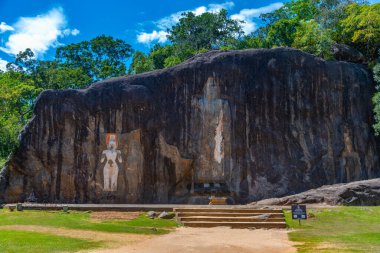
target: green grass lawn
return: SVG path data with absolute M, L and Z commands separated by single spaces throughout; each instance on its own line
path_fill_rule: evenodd
M 17 252 L 30 253 L 71 252 L 101 247 L 107 243 L 102 241 L 95 241 L 73 238 L 46 233 L 40 233 L 8 229 L 2 229 L 1 226 L 12 225 L 33 225 L 62 228 L 73 229 L 89 230 L 105 232 L 127 233 L 148 234 L 164 234 L 170 232 L 171 229 L 178 226 L 176 220 L 154 219 L 150 219 L 144 214 L 132 220 L 108 220 L 102 221 L 90 219 L 91 212 L 83 212 L 71 211 L 67 213 L 60 211 L 33 211 L 11 212 L 6 209 L 0 209 L 0 252 L 9 253 Z
M 30 211 L 26 210 L 21 212 L 11 212 L 5 209 L 0 210 L 0 227 L 6 225 L 34 225 L 66 228 L 73 229 L 79 229 L 100 231 L 107 232 L 127 233 L 150 234 L 164 234 L 169 232 L 171 228 L 178 226 L 175 220 L 155 219 L 150 219 L 144 214 L 140 215 L 137 219 L 123 221 L 117 220 L 101 221 L 91 220 L 89 212 L 81 212 L 71 211 L 67 213 L 60 211 Z
M 285 212 L 286 221 L 289 227 L 296 230 L 289 233 L 289 237 L 291 241 L 297 242 L 296 246 L 299 253 L 332 252 L 358 252 L 373 253 L 380 252 L 380 207 L 339 207 L 327 209 L 310 209 L 309 214 L 310 218 L 306 221 L 303 220 L 300 227 L 297 220 L 292 220 L 290 211 Z
M 0 252 L 5 253 L 20 253 L 18 252 L 27 253 L 62 252 L 73 252 L 77 251 L 90 249 L 97 248 L 102 246 L 102 242 L 99 242 L 59 236 L 57 236 L 50 234 L 31 232 L 26 231 L 4 230 L 0 230 Z

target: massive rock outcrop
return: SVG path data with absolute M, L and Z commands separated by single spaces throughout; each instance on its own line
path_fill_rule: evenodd
M 346 205 L 357 206 L 376 206 L 380 205 L 380 177 L 375 179 L 358 181 L 346 183 L 330 185 L 326 185 L 316 189 L 312 189 L 301 193 L 280 198 L 275 198 L 267 199 L 252 203 L 251 205 L 261 206 L 276 205 L 310 204 Z
M 197 56 L 175 67 L 134 76 L 115 78 L 96 83 L 83 90 L 50 90 L 42 93 L 36 104 L 33 118 L 22 133 L 20 146 L 2 172 L 0 181 L 2 199 L 7 202 L 26 200 L 33 193 L 39 202 L 116 203 L 187 203 L 196 185 L 226 185 L 235 202 L 245 202 L 295 193 L 323 185 L 380 177 L 377 145 L 372 131 L 371 96 L 374 86 L 370 73 L 364 65 L 343 62 L 327 61 L 293 49 L 279 48 L 270 50 L 214 51 Z

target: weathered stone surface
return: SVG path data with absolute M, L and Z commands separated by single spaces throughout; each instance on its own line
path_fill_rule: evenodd
M 363 54 L 355 49 L 348 46 L 349 45 L 341 44 L 333 44 L 332 47 L 332 52 L 334 56 L 334 58 L 341 61 L 345 61 L 357 63 L 361 63 L 365 62 L 365 58 Z
M 149 211 L 148 213 L 147 211 L 147 216 L 150 218 L 155 218 L 157 215 L 157 213 L 153 211 Z
M 164 211 L 165 212 L 161 212 L 158 217 L 158 218 L 163 219 L 171 219 L 175 217 L 175 214 L 173 213 L 168 213 Z
M 380 179 L 376 179 L 359 181 L 343 184 L 326 185 L 316 189 L 309 190 L 305 192 L 280 198 L 265 199 L 252 204 L 261 205 L 280 205 L 303 204 L 308 204 L 323 203 L 331 205 L 337 205 L 344 204 L 342 205 L 365 206 L 380 205 Z
M 21 135 L 20 147 L 10 160 L 0 178 L 1 198 L 7 202 L 24 201 L 33 191 L 39 202 L 104 203 L 187 203 L 191 195 L 192 184 L 225 183 L 236 204 L 272 197 L 288 195 L 324 185 L 380 177 L 376 143 L 372 130 L 371 97 L 374 85 L 370 73 L 365 66 L 346 62 L 328 62 L 293 49 L 278 48 L 269 50 L 213 51 L 195 57 L 182 64 L 172 68 L 128 77 L 115 78 L 96 83 L 84 90 L 45 91 L 39 98 L 35 107 L 34 116 Z

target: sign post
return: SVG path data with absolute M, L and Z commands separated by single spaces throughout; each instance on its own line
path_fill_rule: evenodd
M 307 218 L 306 205 L 302 205 L 296 204 L 298 205 L 292 205 L 291 209 L 292 211 L 292 218 L 293 220 L 298 219 L 299 223 L 300 226 L 301 224 L 301 220 L 306 220 Z

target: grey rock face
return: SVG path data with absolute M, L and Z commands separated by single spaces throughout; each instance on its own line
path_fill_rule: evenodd
M 365 58 L 363 54 L 355 49 L 343 44 L 334 44 L 332 47 L 332 51 L 335 59 L 342 61 L 345 61 L 357 63 L 363 63 L 365 60 Z
M 150 218 L 155 218 L 157 215 L 157 213 L 153 211 L 149 211 L 148 213 L 147 211 L 147 216 Z
M 164 211 L 165 212 L 161 212 L 158 217 L 158 218 L 163 219 L 171 219 L 175 217 L 175 214 L 173 213 L 168 213 Z
M 380 205 L 380 178 L 378 179 L 366 180 L 343 184 L 328 185 L 315 189 L 310 190 L 302 193 L 281 198 L 276 198 L 268 199 L 256 202 L 255 204 L 262 205 L 280 205 L 303 204 L 325 203 L 331 205 L 340 205 L 338 204 L 357 206 L 375 206 Z
M 215 51 L 199 55 L 176 67 L 134 76 L 115 78 L 96 83 L 84 90 L 45 91 L 37 100 L 33 118 L 21 133 L 21 144 L 0 176 L 0 198 L 7 202 L 23 201 L 33 192 L 40 202 L 90 203 L 187 203 L 192 194 L 193 183 L 204 184 L 225 184 L 237 204 L 245 202 L 297 193 L 324 185 L 380 177 L 377 146 L 372 130 L 371 97 L 374 85 L 370 73 L 365 66 L 343 62 L 328 62 L 293 49 L 278 48 L 269 50 Z

